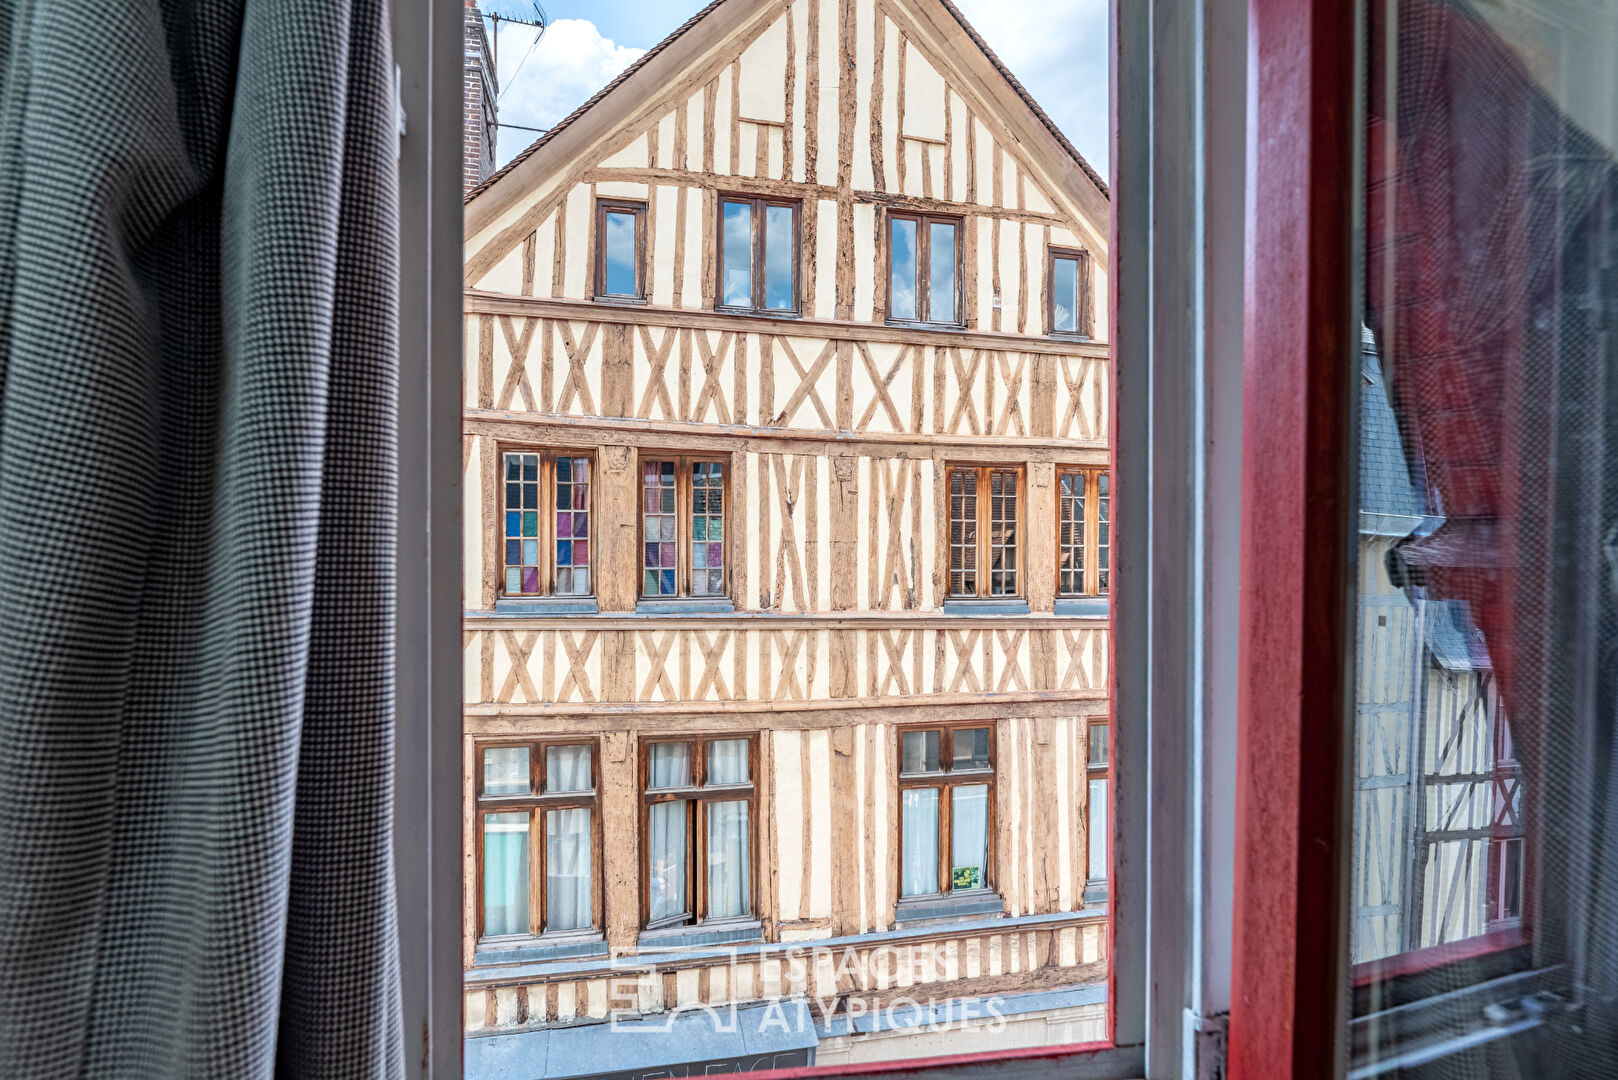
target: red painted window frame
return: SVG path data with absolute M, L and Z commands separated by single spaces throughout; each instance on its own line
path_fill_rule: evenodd
M 1231 1080 L 1312 1080 L 1337 1074 L 1346 1035 L 1346 861 L 1347 657 L 1350 517 L 1348 463 L 1353 421 L 1347 394 L 1357 322 L 1352 309 L 1353 265 L 1356 5 L 1331 0 L 1250 0 L 1246 283 L 1235 892 L 1228 1074 Z

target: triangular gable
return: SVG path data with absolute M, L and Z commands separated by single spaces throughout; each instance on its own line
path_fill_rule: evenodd
M 889 197 L 1016 206 L 1105 261 L 1107 194 L 1105 186 L 948 0 L 715 0 L 468 196 L 466 281 L 470 288 L 560 296 L 566 292 L 568 229 L 577 247 L 592 195 L 647 197 L 647 190 L 695 175 L 717 183 L 820 188 L 826 198 L 847 190 Z M 685 196 L 665 186 L 665 212 L 701 212 Z M 839 85 L 846 70 L 855 72 L 850 85 Z

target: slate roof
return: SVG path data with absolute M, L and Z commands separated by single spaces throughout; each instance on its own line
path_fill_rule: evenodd
M 1368 332 L 1363 339 L 1362 353 L 1360 487 L 1360 510 L 1365 513 L 1396 515 L 1423 516 L 1426 511 L 1421 498 L 1411 481 L 1409 468 L 1394 413 L 1388 398 L 1374 342 Z
M 479 184 L 468 191 L 463 201 L 469 203 L 534 153 L 551 139 L 580 119 L 595 105 L 727 1 L 713 0 L 638 59 L 599 91 Z M 942 4 L 1048 130 L 1105 197 L 1110 198 L 1110 191 L 1106 183 L 1070 142 L 1020 82 L 996 55 L 950 0 L 941 0 Z

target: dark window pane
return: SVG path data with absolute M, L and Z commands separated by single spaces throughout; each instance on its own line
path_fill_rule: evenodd
M 796 263 L 796 249 L 793 220 L 795 211 L 790 207 L 770 206 L 765 209 L 765 306 L 772 310 L 791 310 L 794 306 L 794 282 Z
M 989 728 L 956 729 L 952 734 L 952 768 L 956 770 L 989 768 Z
M 605 281 L 604 294 L 618 296 L 639 296 L 636 276 L 636 217 L 635 213 L 609 210 L 605 216 Z
M 902 737 L 901 772 L 906 774 L 921 773 L 932 773 L 941 771 L 940 763 L 939 732 L 930 730 L 905 732 Z
M 891 220 L 890 243 L 891 272 L 890 277 L 890 312 L 893 318 L 912 319 L 917 318 L 917 264 L 916 251 L 917 231 L 916 222 L 908 219 L 896 218 Z
M 1106 768 L 1109 763 L 1109 727 L 1104 724 L 1091 724 L 1088 730 L 1088 764 L 1090 768 Z
M 956 225 L 934 222 L 929 225 L 929 260 L 928 319 L 933 322 L 956 322 L 955 247 Z
M 722 245 L 723 277 L 722 288 L 724 305 L 747 307 L 753 306 L 752 287 L 752 209 L 749 203 L 725 202 L 723 206 L 723 232 Z
M 1056 332 L 1077 332 L 1078 290 L 1077 259 L 1059 257 L 1054 260 L 1052 290 L 1053 323 L 1052 330 Z

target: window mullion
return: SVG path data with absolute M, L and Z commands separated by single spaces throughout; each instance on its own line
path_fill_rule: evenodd
M 689 534 L 692 504 L 689 460 L 682 457 L 675 457 L 675 483 L 676 495 L 675 506 L 676 584 L 675 597 L 690 596 L 690 546 Z
M 537 935 L 543 933 L 545 906 L 544 888 L 546 878 L 543 865 L 544 849 L 542 830 L 544 818 L 543 811 L 537 806 L 530 809 L 530 855 L 529 859 L 530 881 L 530 933 Z
M 980 466 L 977 470 L 978 478 L 978 497 L 976 501 L 976 508 L 978 523 L 978 570 L 977 591 L 979 597 L 991 597 L 991 580 L 992 544 L 990 532 L 992 516 L 992 501 L 990 489 L 992 468 Z
M 706 831 L 703 827 L 703 801 L 700 797 L 687 800 L 688 812 L 691 822 L 688 826 L 688 851 L 694 851 L 688 871 L 690 886 L 689 896 L 693 898 L 692 912 L 694 922 L 701 922 L 707 917 L 706 874 L 701 871 L 706 862 L 707 848 Z
M 754 199 L 751 204 L 752 252 L 752 305 L 755 310 L 762 312 L 765 308 L 765 282 L 764 265 L 766 233 L 764 222 L 765 205 L 762 199 Z
M 931 317 L 929 300 L 930 286 L 929 278 L 930 256 L 930 240 L 928 236 L 927 220 L 925 216 L 917 216 L 916 262 L 916 309 L 919 322 L 929 322 Z
M 540 579 L 544 584 L 544 596 L 556 596 L 555 544 L 554 540 L 556 507 L 555 484 L 555 455 L 551 453 L 541 454 L 539 469 L 540 486 L 536 503 L 539 520 L 538 534 L 540 550 L 538 563 Z
M 939 785 L 938 828 L 938 853 L 939 893 L 946 895 L 952 890 L 951 872 L 951 830 L 952 826 L 951 811 L 951 785 L 946 781 Z

